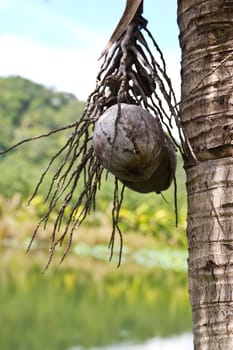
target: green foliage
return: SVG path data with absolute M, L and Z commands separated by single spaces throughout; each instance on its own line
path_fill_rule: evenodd
M 84 103 L 77 100 L 74 95 L 66 93 L 53 91 L 30 81 L 19 77 L 11 77 L 9 78 L 0 78 L 0 150 L 4 150 L 14 144 L 26 138 L 37 136 L 68 124 L 79 118 L 84 107 Z M 20 192 L 25 199 L 33 192 L 33 189 L 42 171 L 53 155 L 66 141 L 69 131 L 66 131 L 42 140 L 30 142 L 19 149 L 1 157 L 1 170 L 0 193 L 7 197 L 11 196 L 16 192 Z M 45 187 L 49 186 L 47 181 Z

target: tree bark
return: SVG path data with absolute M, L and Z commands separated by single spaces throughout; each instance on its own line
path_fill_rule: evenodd
M 190 151 L 186 152 L 185 166 L 187 178 L 188 208 L 188 225 L 187 229 L 189 256 L 188 262 L 189 268 L 189 288 L 193 317 L 194 348 L 200 350 L 233 350 L 233 0 L 178 0 L 178 21 L 180 29 L 180 43 L 182 51 L 182 84 L 181 117 L 184 130 L 196 159 L 195 161 Z

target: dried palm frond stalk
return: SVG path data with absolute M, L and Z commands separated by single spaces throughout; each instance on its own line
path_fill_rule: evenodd
M 61 245 L 66 237 L 66 246 L 62 257 L 62 261 L 70 249 L 74 232 L 91 212 L 95 207 L 97 192 L 100 188 L 103 176 L 104 167 L 115 174 L 115 186 L 113 196 L 112 223 L 112 232 L 109 245 L 112 257 L 116 233 L 119 233 L 120 243 L 119 265 L 121 260 L 122 246 L 122 234 L 118 224 L 125 186 L 140 192 L 160 192 L 168 187 L 175 175 L 175 148 L 182 150 L 183 138 L 175 95 L 166 72 L 166 65 L 161 50 L 147 28 L 147 22 L 142 16 L 142 3 L 130 22 L 118 39 L 105 50 L 102 66 L 97 77 L 96 87 L 89 97 L 84 111 L 80 119 L 68 127 L 73 129 L 65 145 L 55 154 L 42 174 L 31 200 L 35 197 L 45 177 L 57 161 L 60 162 L 52 178 L 45 201 L 48 205 L 47 213 L 42 217 L 34 232 L 29 249 L 34 239 L 40 226 L 46 226 L 52 214 L 56 213 L 53 229 L 50 239 L 49 259 L 46 268 L 50 263 L 57 245 Z M 118 146 L 121 127 L 123 131 L 124 142 L 130 141 L 134 148 L 127 143 L 127 156 L 133 155 L 131 162 L 131 168 L 127 166 L 119 171 L 112 171 L 117 162 Z M 103 144 L 98 146 L 98 137 L 93 138 L 93 132 L 98 136 L 98 132 L 104 131 L 103 120 L 107 113 L 112 121 L 109 139 L 107 134 L 109 149 L 104 151 Z M 181 146 L 173 136 L 173 128 L 176 123 L 180 134 Z M 99 154 L 103 151 L 108 160 L 103 160 Z M 61 230 L 61 223 L 65 222 L 65 228 Z M 139 152 L 144 152 L 140 159 Z M 69 207 L 68 220 L 66 215 Z M 138 157 L 136 162 L 134 156 Z

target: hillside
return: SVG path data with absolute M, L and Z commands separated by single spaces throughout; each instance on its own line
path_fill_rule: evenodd
M 68 124 L 76 120 L 81 114 L 85 103 L 80 101 L 74 95 L 64 92 L 58 92 L 20 77 L 10 77 L 8 78 L 0 78 L 0 150 L 2 151 L 23 139 L 30 137 L 39 135 Z M 38 141 L 31 142 L 27 145 L 21 147 L 13 152 L 2 157 L 1 162 L 1 172 L 0 191 L 2 195 L 9 196 L 16 192 L 20 192 L 24 196 L 28 196 L 33 186 L 33 179 L 38 176 L 44 166 L 57 149 L 64 143 L 67 132 L 62 132 L 54 136 Z

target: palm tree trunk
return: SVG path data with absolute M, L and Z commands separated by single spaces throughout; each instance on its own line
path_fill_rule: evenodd
M 188 241 L 189 257 L 188 261 L 189 269 L 189 288 L 193 317 L 193 326 L 195 350 L 233 350 L 233 0 L 178 0 L 178 21 L 180 29 L 180 43 L 182 51 L 182 91 L 181 118 L 184 129 L 196 159 L 195 161 L 191 153 L 187 151 L 185 166 L 187 178 L 188 205 Z

